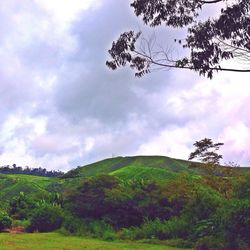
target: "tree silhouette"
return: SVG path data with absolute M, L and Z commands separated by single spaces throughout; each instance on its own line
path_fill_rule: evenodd
M 220 159 L 224 158 L 219 154 L 215 151 L 218 151 L 220 147 L 221 146 L 225 144 L 223 143 L 213 143 L 211 139 L 207 138 L 204 138 L 203 140 L 197 141 L 193 144 L 196 148 L 195 151 L 190 154 L 189 159 L 190 160 L 197 159 L 204 163 L 214 165 L 219 165 L 220 163 Z
M 249 0 L 135 0 L 131 5 L 136 16 L 141 16 L 144 23 L 149 26 L 154 27 L 164 25 L 176 28 L 187 28 L 187 34 L 185 39 L 175 39 L 183 48 L 188 49 L 188 56 L 180 58 L 172 58 L 168 50 L 156 48 L 156 37 L 149 39 L 145 39 L 141 32 L 128 31 L 121 34 L 117 41 L 113 42 L 112 46 L 109 52 L 111 60 L 106 62 L 107 66 L 114 70 L 122 66 L 128 65 L 137 72 L 134 74 L 139 77 L 156 69 L 162 68 L 167 69 L 173 68 L 193 70 L 211 79 L 215 71 L 250 72 L 250 4 Z M 209 19 L 200 22 L 203 11 L 207 5 L 217 5 L 220 10 L 220 16 Z M 241 63 L 241 68 L 226 68 L 221 65 L 226 60 L 234 60 Z

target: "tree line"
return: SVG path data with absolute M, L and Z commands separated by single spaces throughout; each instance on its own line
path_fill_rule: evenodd
M 63 175 L 64 174 L 62 171 L 58 170 L 48 170 L 45 168 L 40 167 L 36 168 L 31 168 L 28 166 L 24 167 L 24 168 L 21 166 L 16 166 L 16 164 L 11 165 L 13 166 L 8 165 L 4 166 L 0 166 L 0 173 L 3 174 L 23 174 L 39 176 L 50 177 L 58 177 Z

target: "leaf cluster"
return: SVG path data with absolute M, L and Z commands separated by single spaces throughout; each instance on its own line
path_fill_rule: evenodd
M 188 69 L 196 71 L 201 75 L 206 76 L 211 79 L 215 71 L 250 72 L 250 68 L 222 68 L 221 63 L 226 60 L 234 59 L 244 63 L 249 63 L 250 59 L 250 5 L 248 0 L 230 0 L 226 1 L 222 0 L 171 0 L 167 1 L 163 0 L 135 0 L 131 5 L 136 16 L 141 16 L 144 23 L 152 27 L 164 25 L 176 28 L 180 28 L 187 27 L 187 35 L 185 39 L 174 39 L 185 48 L 189 50 L 189 55 L 182 58 L 171 59 L 168 51 L 155 49 L 155 41 L 146 41 L 146 45 L 147 49 L 144 49 L 145 38 L 141 36 L 141 32 L 137 33 L 130 31 L 122 33 L 117 41 L 113 42 L 110 50 L 108 51 L 112 59 L 106 62 L 107 66 L 114 70 L 122 66 L 128 65 L 137 72 L 134 74 L 139 77 L 151 72 L 154 68 L 173 68 Z M 210 18 L 200 22 L 198 18 L 206 4 L 217 4 L 218 2 L 225 3 L 223 8 L 221 8 L 219 17 Z
M 196 148 L 195 151 L 190 154 L 189 159 L 190 160 L 197 158 L 203 162 L 204 163 L 205 163 L 213 165 L 219 165 L 220 159 L 224 158 L 219 154 L 216 152 L 219 150 L 220 146 L 224 145 L 224 143 L 213 143 L 211 139 L 207 138 L 204 138 L 203 140 L 197 141 L 193 144 Z

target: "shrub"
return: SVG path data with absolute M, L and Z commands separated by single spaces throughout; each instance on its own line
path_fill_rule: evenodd
M 94 220 L 90 220 L 89 223 L 86 224 L 87 228 L 87 231 L 93 236 L 106 240 L 112 240 L 115 238 L 114 233 L 112 226 L 108 224 L 103 221 Z
M 9 228 L 12 224 L 12 220 L 8 215 L 7 213 L 1 211 L 0 214 L 0 231 L 5 230 L 3 229 Z
M 43 232 L 47 232 L 55 230 L 61 227 L 63 221 L 63 217 L 62 210 L 58 207 L 56 207 L 45 205 L 41 207 L 37 209 L 36 209 L 31 218 L 31 222 L 30 226 L 28 226 L 27 230 L 31 232 L 36 231 Z
M 20 192 L 18 196 L 13 197 L 9 204 L 9 212 L 12 217 L 12 218 L 21 220 L 26 219 L 30 216 L 32 212 L 31 212 L 36 206 L 36 201 L 34 200 L 23 192 Z
M 235 202 L 234 206 L 230 214 L 229 215 L 225 224 L 225 229 L 224 229 L 226 237 L 231 242 L 236 242 L 235 244 L 239 245 L 239 241 L 240 242 L 246 243 L 249 247 L 250 249 L 250 236 L 249 238 L 250 232 L 250 200 L 243 200 Z
M 106 240 L 113 240 L 115 237 L 115 233 L 112 227 L 108 224 L 101 220 L 85 219 L 80 219 L 75 217 L 69 216 L 65 219 L 63 226 L 64 228 L 68 233 L 80 236 L 88 236 L 100 238 Z
M 212 235 L 215 233 L 216 227 L 215 221 L 211 219 L 206 219 L 208 220 L 203 220 L 198 222 L 194 225 L 192 227 L 192 238 L 195 239 L 207 236 Z
M 189 224 L 185 218 L 183 217 L 173 217 L 169 220 L 165 221 L 161 221 L 157 219 L 153 221 L 147 220 L 139 227 L 134 227 L 127 229 L 123 229 L 122 233 L 121 234 L 121 238 L 126 239 L 134 240 L 135 239 L 144 239 L 148 238 L 151 239 L 156 238 L 161 240 L 166 239 L 175 238 L 179 238 L 179 237 L 183 238 L 187 236 L 190 229 L 189 228 Z
M 192 198 L 184 209 L 184 214 L 185 212 L 186 216 L 190 218 L 190 222 L 191 224 L 195 224 L 200 221 L 202 220 L 206 220 L 208 219 L 216 213 L 217 209 L 219 209 L 223 204 L 223 197 L 221 196 L 216 192 L 210 188 L 206 187 L 201 187 L 201 186 L 195 190 L 193 198 Z
M 21 227 L 26 229 L 26 227 L 27 229 L 29 225 L 30 227 L 30 220 L 13 220 L 12 226 L 17 227 Z
M 217 239 L 211 236 L 207 236 L 202 238 L 201 238 L 196 242 L 194 250 L 219 250 L 226 249 L 223 240 Z
M 237 179 L 236 180 L 234 183 L 234 197 L 240 199 L 246 199 L 250 197 L 250 173 L 247 173 L 246 171 L 245 175 Z
M 79 235 L 77 236 L 84 235 L 86 233 L 85 230 L 83 223 L 84 223 L 83 220 L 72 216 L 67 216 L 69 217 L 66 217 L 63 224 L 63 228 L 70 234 Z

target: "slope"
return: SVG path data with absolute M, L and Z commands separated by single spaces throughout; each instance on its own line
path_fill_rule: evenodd
M 77 177 L 84 178 L 102 174 L 108 174 L 113 175 L 125 180 L 132 179 L 165 180 L 163 179 L 173 178 L 176 174 L 184 171 L 192 175 L 196 175 L 202 172 L 198 167 L 193 169 L 189 167 L 190 163 L 189 161 L 181 160 L 163 156 L 132 156 L 130 157 L 119 157 L 106 159 L 101 161 L 74 169 L 65 174 L 62 178 L 75 178 Z
M 1 203 L 5 203 L 9 201 L 15 196 L 16 196 L 21 192 L 28 194 L 32 197 L 37 197 L 41 198 L 45 197 L 50 193 L 48 192 L 54 191 L 53 189 L 55 185 L 57 185 L 58 180 L 57 178 L 49 177 L 44 177 L 28 175 L 20 174 L 0 174 L 0 201 Z

